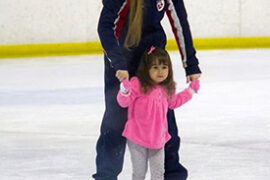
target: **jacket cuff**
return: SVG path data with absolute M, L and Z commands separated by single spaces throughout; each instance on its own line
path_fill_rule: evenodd
M 186 76 L 188 76 L 194 74 L 200 74 L 201 72 L 201 71 L 198 65 L 192 65 L 194 66 L 189 66 L 185 68 Z
M 116 62 L 118 63 L 113 63 L 112 65 L 115 70 L 115 71 L 120 70 L 127 70 L 128 71 L 127 63 L 123 60 L 121 61 Z
M 120 47 L 115 47 L 115 48 L 105 51 L 106 55 L 110 62 L 112 67 L 117 71 L 118 70 L 128 70 L 127 63 L 125 58 L 122 53 L 122 51 Z

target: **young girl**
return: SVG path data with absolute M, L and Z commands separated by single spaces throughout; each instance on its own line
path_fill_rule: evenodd
M 168 131 L 168 125 L 166 116 L 168 109 L 174 109 L 181 106 L 192 98 L 192 93 L 199 91 L 199 80 L 191 82 L 188 88 L 179 93 L 175 94 L 175 84 L 173 77 L 172 65 L 168 53 L 161 48 L 152 47 L 149 51 L 144 53 L 137 72 L 137 77 L 134 77 L 129 81 L 125 79 L 122 82 L 117 96 L 117 100 L 120 106 L 124 108 L 128 107 L 128 120 L 123 131 L 122 135 L 127 138 L 127 142 L 130 150 L 133 169 L 133 180 L 143 180 L 147 171 L 147 163 L 150 162 L 151 175 L 151 179 L 158 180 L 164 180 L 164 147 L 166 143 L 171 137 Z

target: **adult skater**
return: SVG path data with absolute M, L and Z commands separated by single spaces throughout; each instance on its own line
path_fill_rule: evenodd
M 187 82 L 197 80 L 200 76 L 201 71 L 198 66 L 198 60 L 195 56 L 196 52 L 193 46 L 192 39 L 183 0 L 103 0 L 103 8 L 99 19 L 98 30 L 99 36 L 104 50 L 105 76 L 105 102 L 106 108 L 101 125 L 100 134 L 96 147 L 97 154 L 96 159 L 96 172 L 92 177 L 97 180 L 116 180 L 122 169 L 126 144 L 126 139 L 122 135 L 123 130 L 127 119 L 127 109 L 121 108 L 118 104 L 116 99 L 119 88 L 120 81 L 134 76 L 143 52 L 151 47 L 151 46 L 165 48 L 166 44 L 166 35 L 160 23 L 166 12 L 172 27 L 186 73 Z M 187 170 L 179 162 L 179 157 L 178 152 L 180 144 L 177 127 L 173 110 L 168 110 L 167 116 L 168 122 L 168 130 L 172 138 L 165 144 L 165 169 L 164 180 L 185 180 L 187 177 Z

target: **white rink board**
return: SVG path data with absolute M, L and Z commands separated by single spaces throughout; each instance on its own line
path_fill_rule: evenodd
M 98 41 L 97 27 L 99 17 L 102 7 L 102 1 L 100 0 L 35 0 L 27 0 L 27 4 L 24 0 L 2 0 L 0 3 L 0 44 L 29 44 L 52 43 L 81 42 Z M 197 38 L 212 37 L 256 37 L 260 36 L 265 37 L 270 36 L 270 0 L 225 0 L 191 0 L 193 1 L 184 0 L 193 37 Z M 163 21 L 165 31 L 169 39 L 175 39 L 166 16 Z

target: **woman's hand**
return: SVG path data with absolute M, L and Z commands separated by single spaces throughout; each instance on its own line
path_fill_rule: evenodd
M 188 76 L 187 77 L 187 81 L 186 82 L 188 83 L 192 81 L 195 81 L 200 78 L 201 74 L 193 74 Z
M 117 77 L 120 82 L 122 82 L 124 79 L 129 80 L 129 75 L 128 71 L 124 70 L 117 70 L 115 76 Z

